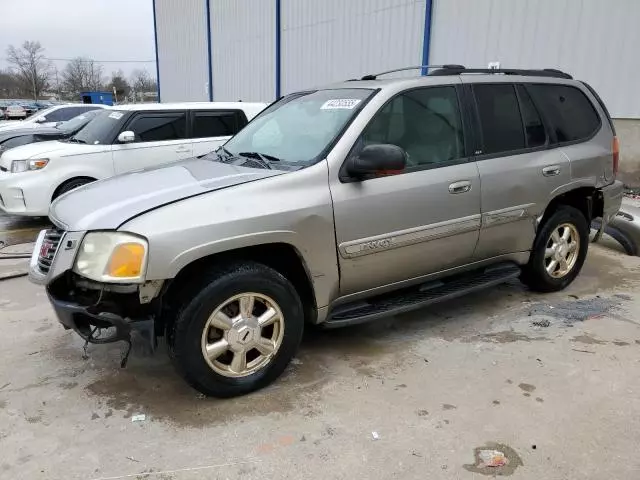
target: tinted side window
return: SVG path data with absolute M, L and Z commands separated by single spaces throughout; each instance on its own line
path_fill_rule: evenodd
M 361 139 L 362 146 L 379 143 L 394 144 L 403 148 L 407 154 L 407 168 L 438 164 L 462 158 L 464 154 L 463 131 L 457 95 L 454 87 L 432 87 L 409 91 L 396 97 L 378 112 L 363 132 Z
M 511 151 L 525 148 L 525 141 L 522 121 L 514 86 L 509 84 L 480 84 L 473 87 L 474 94 L 477 103 L 484 148 L 482 153 L 489 154 Z
M 600 118 L 588 98 L 577 88 L 564 85 L 542 84 L 528 85 L 534 100 L 545 112 L 550 122 L 558 142 L 567 142 L 586 139 L 593 135 L 600 128 Z
M 547 140 L 547 137 L 544 125 L 540 115 L 525 88 L 521 85 L 516 85 L 520 102 L 520 107 L 525 129 L 527 147 L 535 147 L 545 145 Z
M 186 117 L 185 113 L 178 113 L 174 114 L 143 114 L 135 118 L 125 129 L 134 132 L 136 142 L 144 142 L 170 140 L 184 139 L 186 136 Z
M 64 121 L 70 118 L 66 118 L 67 115 L 64 114 L 70 109 L 60 108 L 46 115 L 46 118 L 45 116 L 47 122 L 53 122 Z
M 239 130 L 237 125 L 236 114 L 233 112 L 222 112 L 218 113 L 212 112 L 194 112 L 193 133 L 192 138 L 200 138 L 226 136 L 232 136 Z

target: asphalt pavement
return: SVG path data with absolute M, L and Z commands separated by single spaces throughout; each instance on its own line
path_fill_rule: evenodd
M 152 480 L 233 479 L 476 479 L 510 475 L 517 479 L 633 479 L 640 470 L 640 299 L 640 258 L 623 255 L 615 244 L 592 245 L 583 272 L 567 290 L 554 294 L 534 294 L 515 282 L 408 314 L 348 329 L 320 332 L 308 329 L 298 355 L 282 378 L 261 392 L 230 400 L 207 399 L 190 388 L 174 373 L 162 343 L 153 357 L 134 352 L 126 369 L 118 368 L 124 345 L 90 346 L 84 356 L 82 340 L 59 325 L 42 288 L 21 277 L 0 283 L 0 479 L 148 479 Z M 480 465 L 487 451 L 503 454 L 508 463 L 499 468 Z

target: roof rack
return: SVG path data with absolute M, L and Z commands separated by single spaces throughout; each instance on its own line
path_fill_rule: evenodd
M 425 71 L 429 69 L 439 69 L 443 70 L 454 69 L 460 69 L 464 70 L 466 68 L 461 65 L 419 65 L 417 66 L 412 66 L 400 68 L 382 72 L 375 74 L 371 74 L 363 76 L 360 80 L 375 80 L 379 76 L 403 71 L 419 69 Z
M 429 73 L 430 76 L 441 76 L 467 74 L 498 74 L 509 75 L 532 76 L 557 78 L 568 79 L 574 79 L 571 75 L 556 69 L 493 69 L 467 68 L 460 66 L 462 68 L 450 68 L 450 66 L 446 66 L 442 68 Z
M 380 76 L 398 72 L 419 69 L 423 71 L 434 70 L 427 75 L 434 76 L 441 76 L 467 74 L 494 74 L 513 75 L 532 76 L 573 79 L 571 75 L 556 69 L 493 69 L 467 68 L 463 65 L 451 64 L 443 65 L 424 65 L 405 67 L 363 76 L 360 80 L 375 80 Z

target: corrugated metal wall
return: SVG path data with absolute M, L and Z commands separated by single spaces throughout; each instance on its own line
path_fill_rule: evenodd
M 212 48 L 213 97 L 215 101 L 260 101 L 271 102 L 275 97 L 275 0 L 210 0 Z
M 206 12 L 206 5 L 205 0 L 155 0 L 156 28 L 161 102 L 184 101 L 209 101 L 209 67 Z
M 600 94 L 615 118 L 640 118 L 640 95 L 637 90 L 640 83 L 640 58 L 637 50 L 640 45 L 640 0 L 632 0 L 434 0 L 430 63 L 455 63 L 470 66 L 486 66 L 491 61 L 500 61 L 502 67 L 523 68 L 559 68 L 591 84 Z
M 297 90 L 404 66 L 421 64 L 422 54 L 425 0 L 282 0 L 281 8 L 282 76 L 282 94 Z

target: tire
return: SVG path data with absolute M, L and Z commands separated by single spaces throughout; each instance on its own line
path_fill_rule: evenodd
M 190 299 L 184 301 L 167 336 L 170 357 L 179 374 L 194 388 L 205 395 L 226 398 L 242 395 L 265 387 L 280 376 L 296 353 L 304 331 L 304 316 L 301 300 L 293 285 L 277 271 L 258 263 L 248 262 L 210 270 L 200 285 L 186 291 L 194 292 Z M 281 314 L 281 320 L 261 329 L 252 323 L 266 315 L 266 305 L 270 305 Z M 240 296 L 246 298 L 250 292 L 254 297 L 254 307 L 251 315 L 240 316 L 240 300 L 232 300 Z M 266 339 L 262 337 L 265 331 L 272 333 L 271 346 L 275 345 L 275 351 L 270 354 L 263 354 L 252 346 Z M 211 316 L 222 307 L 227 322 L 232 319 L 232 327 L 226 326 L 226 330 L 209 324 Z M 213 352 L 221 342 L 230 345 L 222 354 L 212 354 L 213 360 L 205 358 L 205 349 L 211 347 Z M 244 371 L 240 368 L 233 369 L 236 356 L 245 359 L 246 367 Z M 237 353 L 230 348 L 246 349 L 245 353 Z
M 539 229 L 535 239 L 528 264 L 524 267 L 521 279 L 532 290 L 542 292 L 553 292 L 562 290 L 572 283 L 581 270 L 587 254 L 589 241 L 589 225 L 583 213 L 571 206 L 561 205 L 543 224 Z M 552 234 L 557 231 L 564 231 L 571 230 L 571 238 L 576 237 L 578 244 L 575 248 L 575 258 L 568 250 L 571 246 L 560 244 L 558 256 L 554 253 L 549 257 L 546 253 L 559 244 L 552 239 Z M 561 263 L 557 259 L 555 268 L 552 263 L 556 258 L 563 258 L 567 251 L 565 262 L 570 267 L 565 273 Z
M 95 181 L 85 178 L 79 178 L 73 179 L 68 181 L 60 186 L 55 192 L 53 196 L 52 200 L 54 200 L 60 196 L 82 186 Z

